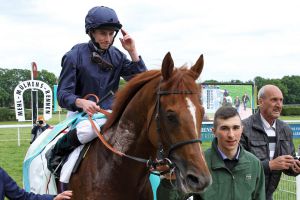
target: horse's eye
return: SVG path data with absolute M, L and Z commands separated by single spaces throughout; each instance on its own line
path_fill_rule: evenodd
M 171 111 L 167 111 L 167 112 L 166 116 L 168 121 L 172 123 L 178 123 L 178 121 L 177 114 L 175 112 Z

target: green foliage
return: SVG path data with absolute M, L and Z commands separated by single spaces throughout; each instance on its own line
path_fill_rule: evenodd
M 300 102 L 300 76 L 284 76 L 282 79 L 283 85 L 284 83 L 287 87 L 287 99 L 285 101 L 286 104 L 299 104 Z
M 267 79 L 257 76 L 254 80 L 258 90 L 263 86 L 267 84 L 272 84 L 278 86 L 281 90 L 283 94 L 284 100 L 284 104 L 299 104 L 300 102 L 300 76 L 285 76 L 281 79 Z
M 243 82 L 239 80 L 231 80 L 230 83 L 235 84 L 242 84 Z
M 300 115 L 300 105 L 296 106 L 298 105 L 290 105 L 292 106 L 288 105 L 284 105 L 286 106 L 283 106 L 282 113 L 280 113 L 284 116 L 291 116 Z
M 0 121 L 17 121 L 15 111 L 16 110 L 5 107 L 0 107 Z M 25 109 L 25 119 L 27 120 L 31 120 L 32 118 L 32 113 L 31 109 Z
M 14 90 L 17 85 L 21 82 L 23 81 L 30 80 L 31 78 L 31 72 L 30 70 L 20 69 L 6 69 L 0 68 L 0 86 L 1 84 L 0 93 L 0 107 L 14 107 Z M 54 74 L 45 70 L 40 71 L 38 74 L 37 80 L 41 80 L 47 84 L 53 89 L 53 85 L 57 82 L 57 79 Z M 30 90 L 26 90 L 23 94 L 24 104 L 25 108 L 30 108 L 31 106 L 31 92 Z M 42 107 L 43 103 L 43 96 L 42 92 L 38 92 L 39 98 L 38 97 L 39 102 L 39 107 Z
M 125 86 L 127 82 L 123 79 L 121 78 L 119 83 L 119 87 L 120 89 L 124 87 Z
M 4 107 L 5 108 L 0 108 L 0 121 L 16 121 L 15 113 L 14 110 Z
M 215 80 L 207 80 L 202 83 L 209 84 L 214 84 L 221 83 Z

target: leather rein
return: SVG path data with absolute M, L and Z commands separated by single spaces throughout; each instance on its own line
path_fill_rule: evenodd
M 170 147 L 166 155 L 162 145 L 159 141 L 159 154 L 160 159 L 156 159 L 154 160 L 150 159 L 146 159 L 129 155 L 117 150 L 110 145 L 105 139 L 103 135 L 100 131 L 96 126 L 94 121 L 92 120 L 91 116 L 87 116 L 90 122 L 94 131 L 97 135 L 100 140 L 104 145 L 108 149 L 114 153 L 122 157 L 126 157 L 133 160 L 146 164 L 147 168 L 154 170 L 159 166 L 165 165 L 169 166 L 169 169 L 158 173 L 153 173 L 157 175 L 162 175 L 171 172 L 171 173 L 175 170 L 175 165 L 169 158 L 171 152 L 178 148 L 188 144 L 197 143 L 197 142 L 202 143 L 201 139 L 195 139 L 183 141 L 173 144 Z M 159 121 L 160 119 L 159 114 L 161 109 L 160 102 L 160 97 L 164 95 L 169 95 L 173 94 L 177 95 L 184 94 L 199 94 L 199 91 L 179 90 L 161 90 L 160 86 L 162 79 L 158 87 L 156 102 L 155 105 L 156 108 L 155 119 L 157 129 L 157 133 L 160 138 L 161 129 Z M 98 111 L 106 116 L 108 116 L 111 114 L 105 110 L 100 108 Z M 85 97 L 92 96 L 96 99 L 97 103 L 99 100 L 97 96 L 92 94 L 90 94 Z

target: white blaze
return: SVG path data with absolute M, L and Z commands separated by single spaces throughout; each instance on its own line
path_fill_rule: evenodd
M 198 130 L 197 130 L 196 115 L 196 108 L 192 101 L 187 97 L 186 99 L 187 103 L 187 107 L 190 112 L 193 119 L 194 126 L 195 128 L 195 132 L 197 136 L 197 138 L 199 137 Z

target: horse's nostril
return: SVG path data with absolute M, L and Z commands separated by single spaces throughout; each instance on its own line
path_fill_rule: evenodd
M 199 180 L 196 176 L 189 174 L 191 175 L 187 175 L 187 180 L 189 185 L 198 185 L 199 184 Z
M 202 191 L 208 186 L 211 184 L 211 177 L 209 176 L 195 176 L 191 174 L 188 174 L 186 177 L 187 184 L 193 192 L 194 191 Z

